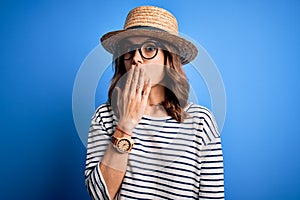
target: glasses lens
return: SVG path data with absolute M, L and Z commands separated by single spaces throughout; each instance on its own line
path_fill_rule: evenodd
M 157 55 L 158 49 L 158 45 L 154 42 L 150 42 L 152 41 L 141 44 L 143 45 L 137 44 L 139 45 L 128 44 L 124 45 L 121 50 L 122 53 L 123 51 L 124 59 L 125 60 L 129 60 L 133 57 L 136 52 L 137 48 L 143 58 L 147 59 L 151 59 L 155 57 Z
M 148 43 L 144 43 L 141 48 L 141 52 L 143 57 L 147 59 L 151 59 L 155 57 L 157 53 L 158 49 L 157 45 L 155 44 L 157 43 L 151 42 L 146 42 Z

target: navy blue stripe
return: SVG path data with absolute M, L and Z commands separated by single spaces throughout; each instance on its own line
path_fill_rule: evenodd
M 156 143 L 157 144 L 171 144 L 173 146 L 184 147 L 188 147 L 191 145 L 180 143 L 175 143 L 174 141 L 168 142 L 158 141 L 139 139 L 140 141 L 147 142 L 150 144 Z M 164 147 L 159 147 L 149 146 L 148 147 L 155 148 L 164 149 L 168 149 Z M 136 142 L 136 144 L 138 144 L 145 147 L 148 146 L 141 143 L 137 142 Z
M 217 160 L 215 161 L 202 161 L 203 164 L 216 163 L 223 163 L 223 161 L 221 160 Z
M 139 192 L 141 191 L 126 189 L 128 188 L 124 188 L 121 190 L 128 191 L 134 193 L 143 194 L 147 194 L 153 196 L 159 197 L 167 200 L 173 200 L 173 199 L 165 197 L 165 196 L 160 195 L 153 193 Z M 132 198 L 132 196 L 126 195 L 126 197 L 127 197 L 131 200 Z M 120 195 L 125 197 L 125 195 L 122 194 Z M 151 199 L 145 199 L 148 200 L 153 200 Z M 138 200 L 140 199 L 139 197 Z
M 103 189 L 105 188 L 105 183 L 101 181 L 100 174 L 98 173 L 100 173 L 97 166 L 96 167 L 96 172 L 100 181 L 100 183 Z M 110 199 L 110 198 L 105 192 L 105 190 L 103 190 L 104 196 L 106 199 Z
M 212 187 L 210 188 L 219 187 L 224 187 L 224 184 L 220 185 L 212 185 L 200 184 L 200 188 L 203 187 Z
M 93 174 L 91 174 L 90 180 L 89 184 L 91 188 L 94 192 L 94 193 L 100 200 L 100 197 L 96 189 L 96 184 L 93 182 L 97 182 L 95 180 L 95 175 Z
M 158 124 L 153 124 L 153 121 L 151 120 L 146 120 L 150 122 L 148 123 L 147 121 L 147 123 L 142 121 L 138 124 L 141 125 L 146 126 L 150 126 L 162 128 L 179 128 L 180 126 L 182 124 L 178 124 L 179 126 L 170 126 L 164 125 L 167 123 L 165 122 L 163 126 L 162 126 Z
M 199 122 L 197 121 L 185 122 L 181 124 L 178 124 L 178 126 L 166 126 L 167 122 L 163 123 L 163 125 L 157 124 L 152 124 L 154 123 L 150 120 L 148 120 L 149 122 L 150 123 L 140 122 L 139 125 L 146 126 L 155 127 L 168 129 L 169 128 L 175 129 L 178 128 L 183 128 L 190 129 L 186 127 L 182 127 L 182 125 L 186 126 L 187 125 L 195 125 L 200 126 L 198 125 L 203 125 L 203 124 L 200 120 Z M 206 118 L 202 117 L 193 117 L 193 119 L 197 118 L 205 120 L 204 119 Z M 169 121 L 168 124 L 170 124 Z
M 195 188 L 195 190 L 187 189 L 183 187 L 179 188 L 181 187 L 176 187 L 169 184 L 167 184 L 157 181 L 146 180 L 142 180 L 137 178 L 132 178 L 134 177 L 130 178 L 131 180 L 143 182 L 148 183 L 154 184 L 167 187 L 172 188 L 177 190 L 188 191 L 189 191 L 195 194 L 199 194 L 198 193 L 194 191 L 197 190 L 197 187 L 193 187 Z M 124 181 L 123 184 L 132 185 L 132 186 L 141 187 L 140 185 L 137 185 Z M 144 188 L 143 185 L 142 187 Z
M 200 195 L 199 198 L 202 199 L 224 199 L 224 196 L 218 197 L 212 197 Z
M 167 117 L 166 119 L 154 119 L 146 117 L 147 116 L 142 116 L 142 120 L 151 121 L 153 122 L 151 123 L 156 122 L 165 122 L 170 121 L 170 118 L 172 121 L 171 117 Z
M 188 179 L 192 181 L 196 181 L 195 182 L 199 181 L 199 180 L 193 177 L 182 175 L 177 173 L 173 173 L 160 170 L 150 169 L 138 166 L 135 166 L 135 168 L 141 169 L 146 171 L 150 171 L 164 174 L 167 174 L 171 176 L 174 176 L 174 179 L 170 181 L 175 182 L 179 182 L 176 180 L 175 179 L 176 176 L 178 178 L 179 177 Z M 152 175 L 148 175 L 151 177 L 152 177 Z M 154 175 L 153 177 L 155 177 Z M 161 178 L 160 176 L 159 178 Z M 186 182 L 185 183 L 186 185 Z
M 201 181 L 204 181 L 208 182 L 213 181 L 214 182 L 219 181 L 217 182 L 221 181 L 224 181 L 224 179 L 209 179 L 201 178 Z
M 199 174 L 194 171 L 189 170 L 182 168 L 175 167 L 169 166 L 164 167 L 167 169 L 169 169 L 181 171 L 183 171 L 194 174 L 195 176 L 199 176 Z M 196 168 L 196 166 L 191 165 L 191 167 Z
M 187 198 L 191 198 L 191 196 L 189 195 L 185 195 L 177 193 L 175 193 L 161 189 L 162 188 L 158 188 L 147 186 L 143 186 L 130 183 L 125 183 L 128 185 L 129 185 L 141 188 L 142 190 L 147 189 L 154 190 L 166 193 L 166 194 L 170 195 L 170 194 L 177 197 Z M 127 189 L 123 189 L 125 190 L 141 194 L 150 194 L 154 196 L 157 196 L 158 194 L 147 192 L 139 192 L 136 190 L 132 190 L 125 188 Z M 158 196 L 162 197 L 167 198 L 166 196 L 160 195 Z M 186 191 L 188 191 L 187 189 Z
M 211 115 L 210 115 L 205 112 L 197 111 L 189 113 L 192 114 L 205 114 L 209 119 L 212 125 L 214 130 L 217 130 L 217 128 L 216 128 L 214 123 L 213 122 L 212 117 L 211 119 Z M 204 120 L 209 127 L 207 120 L 205 118 L 196 116 L 195 116 L 192 117 L 195 118 L 204 119 Z
M 145 142 L 148 142 L 149 144 L 154 143 L 161 144 L 172 144 L 172 146 L 184 147 L 188 147 L 191 145 L 178 143 L 173 143 L 173 140 L 172 143 L 168 142 L 158 141 L 149 140 L 146 140 L 138 139 Z M 149 146 L 149 145 L 142 144 L 142 143 L 137 142 L 134 144 L 139 145 L 150 148 L 162 149 L 166 150 L 165 149 L 177 150 L 176 149 L 165 147 L 156 147 L 152 145 Z
M 212 141 L 212 140 L 204 128 L 203 127 L 203 131 L 207 137 L 210 142 Z
M 129 170 L 126 172 L 132 173 L 134 175 L 139 175 L 143 176 L 148 177 L 159 179 L 171 182 L 184 185 L 190 185 L 196 188 L 198 188 L 198 186 L 192 183 L 196 183 L 194 182 L 193 181 L 191 182 L 185 182 L 173 179 L 171 179 L 164 177 L 160 176 L 156 176 L 152 174 L 148 174 L 147 172 L 147 174 L 143 173 L 133 172 Z M 126 178 L 131 179 L 133 179 L 131 178 L 135 176 L 130 177 L 126 175 L 125 176 Z M 197 184 L 198 181 L 196 181 Z
M 91 133 L 99 131 L 103 132 L 103 129 L 102 128 L 96 129 L 97 128 L 93 129 L 91 129 L 90 128 L 89 133 Z
M 151 168 L 151 166 L 153 166 L 169 169 L 175 170 L 188 172 L 194 174 L 195 176 L 199 176 L 199 174 L 193 171 L 182 168 L 179 168 L 166 165 L 150 163 L 148 162 L 139 161 L 134 159 L 130 159 L 130 161 L 142 164 L 145 164 Z M 171 163 L 175 163 L 189 166 L 193 168 L 195 168 L 195 169 L 200 171 L 200 169 L 193 165 L 182 162 L 170 161 L 165 161 L 166 163 L 170 163 L 171 166 Z M 156 170 L 155 170 L 153 171 L 158 171 Z M 157 160 L 156 158 L 155 160 Z
M 201 175 L 206 175 L 204 176 L 209 175 L 207 176 L 214 175 L 223 175 L 225 173 L 205 173 L 201 172 Z
M 102 192 L 102 188 L 100 186 L 98 181 L 96 181 L 96 175 L 99 177 L 98 172 L 98 170 L 94 171 L 98 174 L 95 174 L 94 173 L 93 180 L 94 183 L 93 184 L 97 186 L 102 195 L 104 196 L 105 194 L 104 189 Z M 103 183 L 100 181 L 101 186 L 103 186 Z M 95 191 L 95 193 L 97 193 L 96 189 Z M 95 187 L 93 188 L 97 189 Z M 98 193 L 97 196 L 99 196 Z M 100 196 L 99 198 L 101 198 Z
M 121 196 L 131 200 L 151 200 L 153 199 L 141 198 L 135 198 L 135 197 L 123 194 L 119 195 Z
M 134 133 L 141 136 L 145 136 L 150 135 L 148 136 L 153 136 L 153 134 L 142 134 L 145 132 L 149 131 L 157 133 L 163 133 L 172 135 L 176 135 L 176 134 L 192 136 L 195 135 L 196 132 L 202 132 L 202 129 L 199 129 L 195 127 L 191 128 L 184 127 L 176 128 L 176 127 L 171 130 L 167 130 L 162 126 L 160 129 L 144 128 L 145 127 L 141 128 L 136 127 L 133 133 Z M 176 132 L 173 131 L 176 130 Z M 188 132 L 185 132 L 186 131 Z
M 200 169 L 223 169 L 223 167 L 219 166 L 221 167 L 203 167 Z
M 217 191 L 213 191 L 201 190 L 200 188 L 200 192 L 205 193 L 209 193 L 214 194 L 221 193 L 225 192 L 223 190 Z

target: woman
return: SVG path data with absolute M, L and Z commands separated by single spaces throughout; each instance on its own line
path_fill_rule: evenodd
M 89 133 L 85 175 L 87 188 L 92 199 L 224 199 L 223 160 L 220 138 L 215 121 L 209 110 L 201 106 L 188 102 L 189 85 L 185 74 L 181 66 L 188 63 L 196 57 L 197 49 L 191 42 L 178 36 L 177 21 L 172 14 L 161 8 L 150 6 L 140 6 L 129 12 L 123 30 L 109 32 L 101 38 L 102 45 L 108 52 L 112 53 L 115 72 L 109 89 L 108 102 L 98 107 L 92 119 Z

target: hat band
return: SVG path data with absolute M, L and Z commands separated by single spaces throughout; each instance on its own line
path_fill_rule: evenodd
M 140 29 L 153 30 L 165 32 L 168 32 L 162 29 L 150 26 L 133 26 L 126 29 Z

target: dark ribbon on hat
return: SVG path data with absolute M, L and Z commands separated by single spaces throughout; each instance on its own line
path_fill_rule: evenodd
M 164 32 L 168 32 L 162 29 L 150 26 L 133 26 L 128 28 L 127 27 L 127 31 L 129 29 L 141 29 L 150 30 L 154 30 Z

